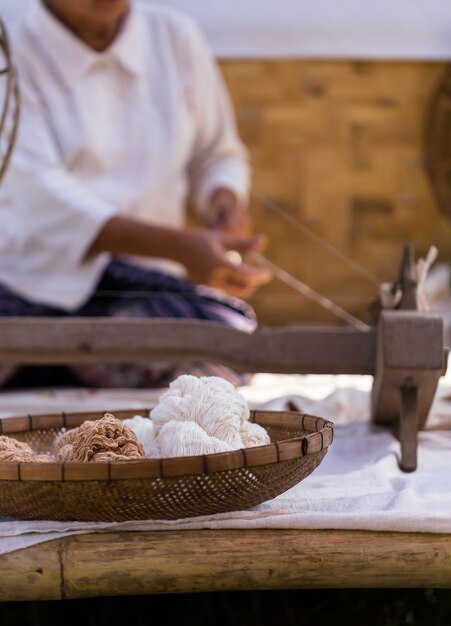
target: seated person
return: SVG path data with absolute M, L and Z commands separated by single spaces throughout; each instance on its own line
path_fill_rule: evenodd
M 249 169 L 246 152 L 237 135 L 233 113 L 222 79 L 201 34 L 190 18 L 161 6 L 135 4 L 132 0 L 34 0 L 13 42 L 13 56 L 19 72 L 22 106 L 18 137 L 10 167 L 0 191 L 0 316 L 108 316 L 192 318 L 217 321 L 250 332 L 257 325 L 251 308 L 236 297 L 246 297 L 270 278 L 268 272 L 244 263 L 235 265 L 227 253 L 231 250 L 243 252 L 262 248 L 262 238 L 249 236 L 249 219 L 245 210 L 249 185 Z M 88 366 L 73 367 L 80 383 L 97 386 L 127 386 L 152 384 L 159 375 L 157 366 Z M 206 227 L 186 228 L 185 208 L 190 195 Z M 11 368 L 1 368 L 0 385 L 15 375 Z

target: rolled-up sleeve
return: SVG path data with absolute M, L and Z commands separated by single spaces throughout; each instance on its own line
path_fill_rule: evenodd
M 234 192 L 242 206 L 247 205 L 250 183 L 250 170 L 248 154 L 238 135 L 233 108 L 223 79 L 219 69 L 199 28 L 192 22 L 190 32 L 190 46 L 192 69 L 192 100 L 194 104 L 196 131 L 193 155 L 189 168 L 196 207 L 201 213 L 206 209 L 209 199 L 214 191 L 219 188 L 226 188 Z

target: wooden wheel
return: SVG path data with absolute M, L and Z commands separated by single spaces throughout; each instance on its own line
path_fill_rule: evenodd
M 448 66 L 433 97 L 426 120 L 425 151 L 426 168 L 440 207 L 451 219 L 451 66 Z
M 0 19 L 0 91 L 1 95 L 0 132 L 0 183 L 3 178 L 7 168 L 15 142 L 19 118 L 20 104 L 20 97 L 16 70 L 12 62 L 9 42 L 5 26 Z

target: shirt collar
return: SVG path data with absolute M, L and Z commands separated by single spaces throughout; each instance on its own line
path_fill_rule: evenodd
M 133 4 L 127 17 L 120 31 L 111 45 L 104 52 L 98 52 L 89 47 L 56 18 L 44 5 L 41 0 L 32 0 L 26 19 L 26 25 L 38 39 L 51 56 L 54 63 L 59 66 L 62 75 L 70 86 L 101 59 L 114 59 L 125 69 L 135 75 L 141 75 L 145 70 L 145 60 L 143 47 L 144 39 L 143 26 L 140 12 Z

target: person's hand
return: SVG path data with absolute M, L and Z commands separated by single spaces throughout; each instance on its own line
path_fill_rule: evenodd
M 209 229 L 218 230 L 237 237 L 250 237 L 252 232 L 252 221 L 248 212 L 239 205 L 236 195 L 228 189 L 220 188 L 213 193 L 205 213 L 205 224 Z
M 235 251 L 241 254 L 260 251 L 266 246 L 266 238 L 262 236 L 244 239 L 205 229 L 188 229 L 180 232 L 179 259 L 187 268 L 190 278 L 196 282 L 220 289 L 230 294 L 243 298 L 247 298 L 260 286 L 270 281 L 272 276 L 268 270 L 260 268 L 244 263 L 237 264 L 228 252 Z

